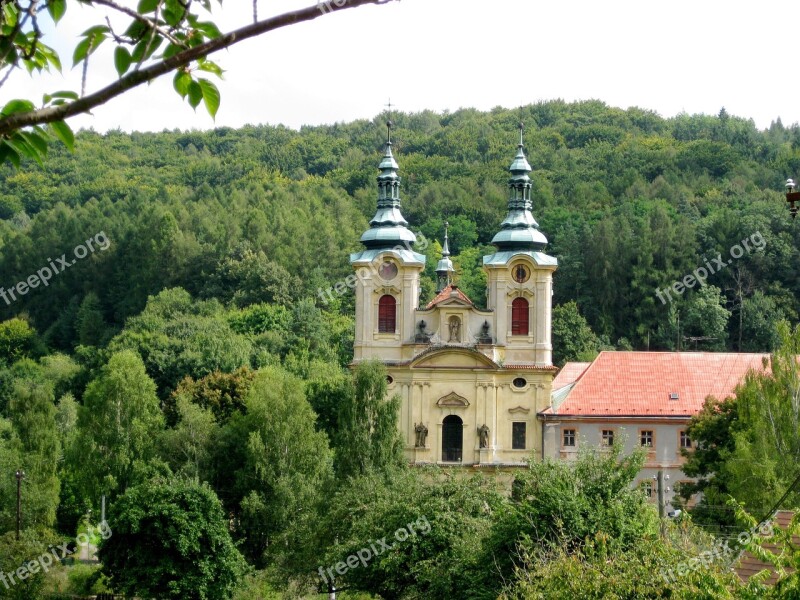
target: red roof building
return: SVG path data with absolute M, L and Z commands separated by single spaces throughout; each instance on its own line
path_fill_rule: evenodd
M 676 484 L 690 480 L 680 470 L 685 459 L 681 451 L 693 447 L 685 429 L 691 418 L 701 410 L 706 399 L 711 396 L 721 400 L 731 396 L 750 370 L 763 370 L 769 359 L 769 354 L 690 352 L 626 352 L 604 351 L 592 363 L 567 363 L 554 379 L 550 407 L 538 413 L 542 424 L 543 456 L 558 459 L 573 459 L 582 446 L 599 447 L 622 443 L 628 452 L 637 447 L 647 447 L 647 458 L 639 482 L 654 501 L 657 492 L 654 479 L 659 470 L 665 473 L 667 504 L 675 491 Z

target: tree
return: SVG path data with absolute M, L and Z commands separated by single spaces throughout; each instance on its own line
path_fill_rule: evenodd
M 76 322 L 77 342 L 82 345 L 101 346 L 106 340 L 106 336 L 108 329 L 104 319 L 99 298 L 95 292 L 89 292 L 82 301 L 77 313 Z
M 735 447 L 725 459 L 721 471 L 728 482 L 730 494 L 750 510 L 760 513 L 771 507 L 776 497 L 781 497 L 797 473 L 785 466 L 800 463 L 800 403 L 800 367 L 796 361 L 800 351 L 800 325 L 792 330 L 787 322 L 779 324 L 780 345 L 771 356 L 768 371 L 751 371 L 735 392 L 739 422 L 733 432 Z M 800 501 L 800 494 L 796 491 L 786 499 L 784 508 L 794 508 Z
M 601 343 L 579 311 L 577 305 L 574 301 L 570 301 L 565 304 L 553 308 L 552 316 L 553 365 L 562 366 L 567 362 L 574 361 L 591 361 L 596 357 Z
M 403 453 L 404 442 L 399 431 L 398 420 L 400 405 L 400 396 L 387 398 L 386 368 L 379 360 L 363 361 L 355 367 L 354 378 L 355 393 L 340 405 L 338 416 L 338 431 L 335 437 L 336 467 L 338 476 L 345 477 L 364 474 L 373 470 L 380 471 L 390 470 L 404 464 Z
M 603 539 L 606 547 L 612 553 L 624 552 L 643 537 L 655 541 L 658 536 L 657 516 L 642 492 L 632 485 L 645 461 L 642 452 L 623 457 L 621 443 L 607 451 L 583 450 L 576 461 L 532 461 L 528 469 L 516 474 L 512 489 L 512 503 L 498 516 L 475 569 L 471 586 L 474 591 L 473 599 L 496 598 L 504 581 L 510 581 L 517 567 L 524 565 L 524 556 L 561 547 L 570 554 L 583 550 L 591 539 Z
M 113 588 L 131 596 L 202 600 L 221 600 L 229 598 L 245 571 L 245 562 L 231 539 L 228 520 L 217 497 L 208 485 L 179 479 L 148 481 L 128 489 L 116 504 L 109 521 L 110 537 L 102 542 L 98 552 L 100 560 Z
M 37 336 L 36 332 L 27 321 L 19 318 L 14 318 L 0 323 L 0 361 L 10 365 L 21 358 L 31 356 L 35 351 L 37 347 Z
M 56 519 L 56 512 L 59 502 L 60 483 L 57 472 L 61 451 L 60 437 L 57 427 L 52 385 L 46 381 L 36 381 L 22 379 L 15 381 L 14 394 L 9 403 L 9 416 L 16 432 L 19 443 L 21 464 L 17 466 L 26 472 L 26 509 L 24 522 L 26 527 L 52 527 Z
M 315 586 L 322 592 L 327 591 L 331 585 L 370 592 L 388 600 L 399 598 L 425 598 L 429 600 L 445 600 L 464 597 L 464 584 L 482 542 L 491 531 L 492 523 L 507 501 L 496 482 L 480 474 L 465 479 L 435 468 L 425 470 L 413 469 L 357 476 L 342 484 L 328 503 L 328 510 L 316 525 L 308 540 L 314 548 L 327 548 L 323 555 L 312 556 L 316 563 L 307 570 L 313 572 Z M 359 556 L 365 560 L 355 568 L 348 569 L 344 576 L 336 573 L 335 566 L 350 556 Z M 385 540 L 388 547 L 381 546 L 376 540 Z
M 78 417 L 78 436 L 70 457 L 71 466 L 78 471 L 86 495 L 96 504 L 101 494 L 120 494 L 135 482 L 134 474 L 138 463 L 145 463 L 155 455 L 157 437 L 163 426 L 163 417 L 159 407 L 155 384 L 148 376 L 141 358 L 133 351 L 125 350 L 112 355 L 97 377 L 87 387 Z
M 217 468 L 230 470 L 233 474 L 238 499 L 243 547 L 249 558 L 258 564 L 264 564 L 267 553 L 273 553 L 297 543 L 297 523 L 312 517 L 324 487 L 332 477 L 332 461 L 326 434 L 315 430 L 315 416 L 304 395 L 302 381 L 277 367 L 267 367 L 259 372 L 245 400 L 246 414 L 236 413 L 226 428 L 220 450 L 226 460 L 217 460 Z
M 90 0 L 79 3 L 111 10 L 115 18 L 125 22 L 112 29 L 111 22 L 101 20 L 86 30 L 74 50 L 72 63 L 84 66 L 84 86 L 90 56 L 106 41 L 115 44 L 114 63 L 119 79 L 90 94 L 62 91 L 44 94 L 44 106 L 37 108 L 29 99 L 15 99 L 8 102 L 0 113 L 0 159 L 19 165 L 21 155 L 33 158 L 41 163 L 47 151 L 47 141 L 53 136 L 71 149 L 75 139 L 64 119 L 92 110 L 124 92 L 170 72 L 175 72 L 174 85 L 177 92 L 195 109 L 202 101 L 211 115 L 215 116 L 220 100 L 219 92 L 211 81 L 196 75 L 199 70 L 221 76 L 221 68 L 207 58 L 210 54 L 256 36 L 290 25 L 311 20 L 332 12 L 369 4 L 381 4 L 392 0 L 350 0 L 346 2 L 327 2 L 259 21 L 255 14 L 253 23 L 223 34 L 213 22 L 200 20 L 199 8 L 211 11 L 211 0 L 182 4 L 176 0 L 156 0 L 140 2 L 136 11 L 112 0 Z M 44 42 L 45 32 L 54 26 L 40 24 L 39 0 L 13 0 L 5 4 L 0 22 L 5 40 L 0 59 L 1 85 L 14 68 L 24 67 L 29 71 L 61 70 L 61 61 L 56 51 Z M 55 0 L 47 4 L 47 11 L 56 29 L 68 6 L 75 6 L 72 0 Z M 162 46 L 163 53 L 155 54 Z
M 684 322 L 685 326 L 683 332 L 686 337 L 709 338 L 705 340 L 698 340 L 704 347 L 715 350 L 724 350 L 727 339 L 727 326 L 731 313 L 725 307 L 725 299 L 720 289 L 712 285 L 705 285 L 690 298 L 686 305 L 686 314 Z

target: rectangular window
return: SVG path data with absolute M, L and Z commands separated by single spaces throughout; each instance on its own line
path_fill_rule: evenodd
M 640 444 L 642 447 L 653 448 L 653 430 L 642 430 L 640 433 Z
M 691 440 L 688 435 L 686 431 L 680 431 L 680 448 L 690 449 L 692 446 Z
M 602 430 L 602 446 L 612 446 L 614 442 L 614 430 Z
M 512 449 L 524 450 L 526 447 L 526 422 L 514 422 L 512 425 Z
M 576 443 L 576 429 L 563 429 L 563 447 L 575 447 Z

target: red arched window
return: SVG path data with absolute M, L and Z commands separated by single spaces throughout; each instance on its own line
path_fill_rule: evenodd
M 394 297 L 390 295 L 384 295 L 379 299 L 378 331 L 381 333 L 395 333 L 396 327 L 396 301 Z
M 528 335 L 529 331 L 529 306 L 528 301 L 524 298 L 518 297 L 513 300 L 512 305 L 512 335 Z

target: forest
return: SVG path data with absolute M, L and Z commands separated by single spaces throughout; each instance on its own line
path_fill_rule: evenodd
M 800 174 L 800 126 L 775 122 L 766 130 L 726 112 L 665 118 L 641 108 L 618 109 L 597 101 L 548 101 L 513 109 L 381 114 L 370 120 L 294 129 L 268 125 L 201 131 L 77 133 L 73 153 L 54 143 L 45 162 L 0 167 L 0 563 L 0 573 L 9 573 L 81 532 L 98 544 L 102 567 L 76 565 L 0 587 L 0 598 L 35 598 L 109 591 L 158 598 L 311 598 L 330 591 L 333 579 L 346 599 L 552 598 L 625 589 L 619 597 L 766 598 L 763 587 L 741 585 L 725 569 L 708 566 L 670 582 L 661 575 L 710 543 L 713 527 L 741 528 L 748 517 L 740 503 L 721 516 L 699 511 L 696 520 L 664 526 L 640 492 L 630 488 L 643 456 L 586 455 L 575 465 L 533 464 L 520 475 L 509 498 L 491 478 L 460 478 L 445 470 L 404 468 L 394 399 L 385 402 L 385 374 L 379 363 L 352 368 L 354 295 L 323 293 L 352 273 L 348 261 L 375 210 L 377 169 L 390 117 L 395 156 L 400 166 L 403 215 L 427 243 L 421 305 L 433 298 L 445 221 L 459 287 L 479 306 L 486 304 L 482 259 L 506 212 L 508 168 L 516 149 L 521 121 L 533 185 L 533 213 L 560 264 L 554 278 L 553 362 L 590 359 L 603 349 L 795 352 L 800 334 L 785 324 L 799 321 L 798 232 L 784 202 L 784 181 Z M 718 502 L 731 495 L 749 510 L 761 510 L 791 479 L 780 467 L 781 453 L 754 443 L 759 419 L 762 380 L 751 380 L 749 401 L 730 434 L 719 433 L 732 413 L 713 409 L 696 419 L 694 439 L 708 439 L 771 463 L 768 486 L 748 482 L 719 456 L 699 455 L 695 472 Z M 366 545 L 415 524 L 417 532 L 354 568 L 350 562 Z M 18 469 L 24 470 L 22 536 L 15 538 Z M 101 540 L 97 529 L 104 503 L 112 536 Z M 686 281 L 703 267 L 702 286 Z M 787 381 L 796 375 L 784 360 Z

